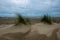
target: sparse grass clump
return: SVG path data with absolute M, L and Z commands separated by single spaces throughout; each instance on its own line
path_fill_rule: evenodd
M 26 24 L 24 25 L 31 24 L 30 21 L 30 19 L 28 18 L 26 18 L 19 14 L 17 14 L 17 21 L 16 25 L 21 24 Z
M 50 24 L 52 24 L 52 21 L 50 16 L 46 15 L 44 15 L 41 21 L 42 22 Z
M 17 14 L 17 21 L 16 25 L 21 24 L 21 23 L 26 25 L 26 22 L 24 18 L 22 18 L 24 17 L 19 14 Z

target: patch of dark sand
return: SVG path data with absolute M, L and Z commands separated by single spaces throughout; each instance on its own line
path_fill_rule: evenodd
M 0 37 L 0 40 L 10 40 L 3 37 Z

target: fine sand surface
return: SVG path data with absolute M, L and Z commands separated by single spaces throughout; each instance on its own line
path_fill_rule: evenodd
M 9 24 L 7 25 L 7 24 L 2 24 L 0 25 L 0 40 L 60 40 L 60 24 L 54 23 L 52 25 L 44 24 L 44 23 L 37 23 L 32 25 L 24 25 L 22 24 L 22 25 L 14 26 L 14 24 Z M 31 26 L 31 31 L 29 31 Z M 28 31 L 28 32 L 27 31 Z M 26 33 L 27 32 L 27 33 Z

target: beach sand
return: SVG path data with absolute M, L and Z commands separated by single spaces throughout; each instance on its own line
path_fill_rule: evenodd
M 52 25 L 44 24 L 44 23 L 37 23 L 32 25 L 24 25 L 22 24 L 22 25 L 14 26 L 14 24 L 9 24 L 7 25 L 7 24 L 2 24 L 0 25 L 0 40 L 60 40 L 60 23 L 58 24 L 57 23 L 54 23 Z M 25 32 L 29 31 L 28 33 Z M 31 30 L 30 29 L 31 28 Z M 29 30 L 30 30 L 30 31 Z

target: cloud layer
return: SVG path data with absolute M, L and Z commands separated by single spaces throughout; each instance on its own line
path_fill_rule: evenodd
M 15 16 L 15 13 L 20 13 L 25 16 L 30 16 L 28 17 L 33 16 L 31 17 L 37 16 L 41 16 L 47 13 L 52 16 L 60 16 L 60 0 L 26 0 L 29 2 L 26 2 L 24 6 L 23 3 L 21 6 L 21 3 L 18 5 L 14 3 L 10 0 L 0 0 L 0 16 Z M 13 1 L 14 1 L 15 0 L 13 0 Z M 27 3 L 29 4 L 26 4 Z M 24 1 L 25 1 L 25 0 L 24 0 Z

